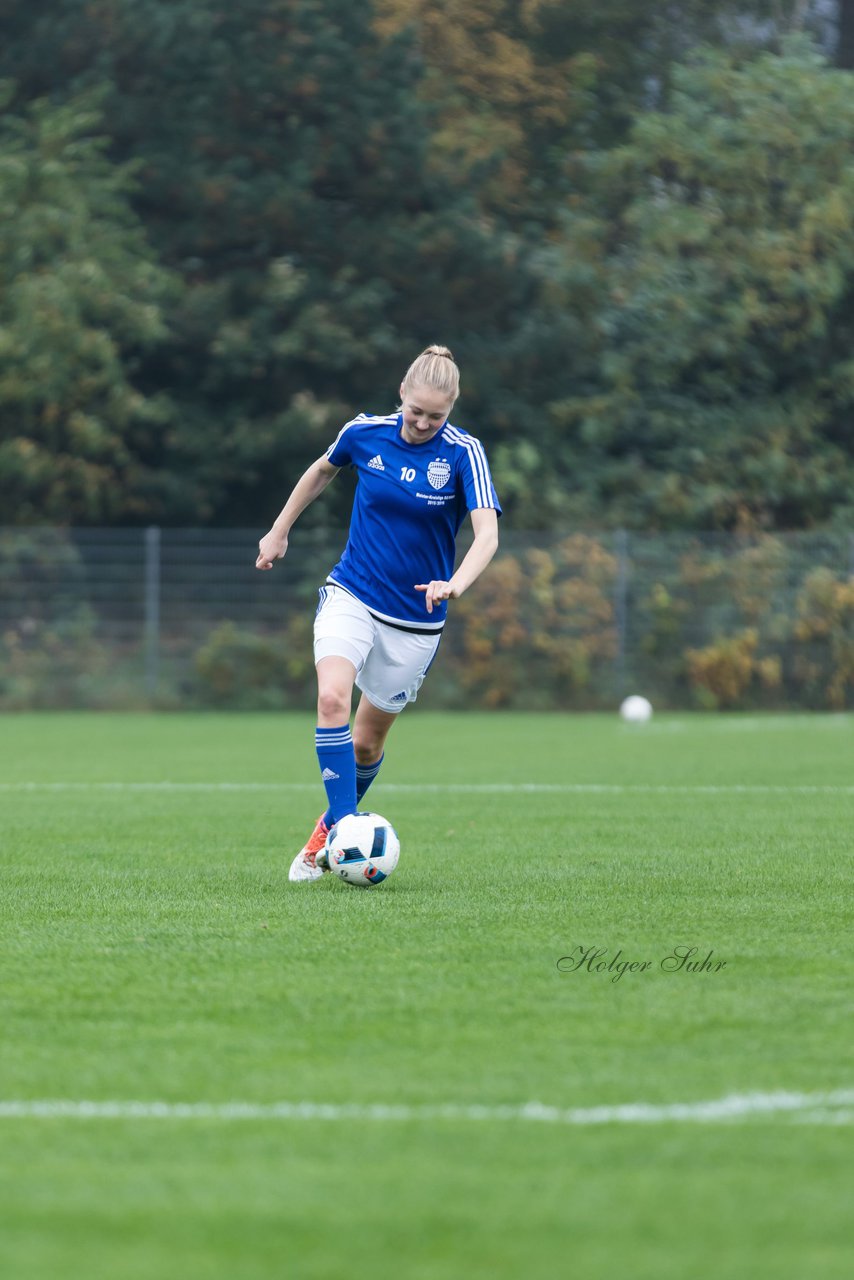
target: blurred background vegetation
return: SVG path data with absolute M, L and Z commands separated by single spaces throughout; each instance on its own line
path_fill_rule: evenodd
M 257 526 L 269 523 L 296 477 L 355 410 L 388 411 L 407 361 L 429 340 L 449 343 L 462 365 L 464 386 L 456 420 L 486 441 L 510 525 L 524 529 L 751 530 L 850 528 L 854 514 L 854 2 L 790 0 L 359 0 L 79 0 L 2 0 L 0 58 L 0 491 L 4 524 Z M 322 503 L 304 517 L 319 527 L 346 520 L 343 504 Z
M 854 534 L 825 531 L 738 533 L 519 532 L 509 528 L 491 569 L 457 602 L 426 692 L 428 706 L 568 710 L 614 708 L 627 693 L 641 689 L 660 708 L 854 710 Z M 311 634 L 319 581 L 340 552 L 344 534 L 297 525 L 285 572 L 262 576 L 253 568 L 258 529 L 0 528 L 0 711 L 61 708 L 219 708 L 269 710 L 310 709 L 315 697 Z
M 409 359 L 432 340 L 452 346 L 464 373 L 455 421 L 484 438 L 505 510 L 502 551 L 487 580 L 461 601 L 432 690 L 439 705 L 596 707 L 639 688 L 665 706 L 851 708 L 854 696 L 854 0 L 240 0 L 0 0 L 0 626 L 0 706 L 194 705 L 288 707 L 311 702 L 310 624 L 317 574 L 337 557 L 349 509 L 348 480 L 300 519 L 301 562 L 262 590 L 248 550 L 279 510 L 294 481 L 355 411 L 388 412 Z

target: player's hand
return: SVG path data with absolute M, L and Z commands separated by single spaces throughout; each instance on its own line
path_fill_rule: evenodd
M 271 531 L 259 541 L 259 552 L 255 564 L 256 569 L 263 570 L 272 569 L 274 560 L 284 557 L 288 544 L 288 539 L 286 535 L 280 535 Z
M 415 590 L 425 592 L 425 602 L 428 613 L 432 613 L 434 604 L 447 599 L 457 598 L 458 592 L 450 582 L 442 580 L 434 580 L 427 584 L 415 584 Z

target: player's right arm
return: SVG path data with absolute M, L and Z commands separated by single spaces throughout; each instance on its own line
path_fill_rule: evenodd
M 270 530 L 259 542 L 259 551 L 255 567 L 260 570 L 270 570 L 275 560 L 283 557 L 287 549 L 290 529 L 301 513 L 317 498 L 339 471 L 324 455 L 311 465 L 297 482 L 284 507 Z

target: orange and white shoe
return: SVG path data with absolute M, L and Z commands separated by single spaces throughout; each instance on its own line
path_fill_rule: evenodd
M 318 879 L 328 867 L 318 864 L 318 854 L 322 854 L 328 833 L 323 813 L 318 819 L 314 829 L 307 842 L 294 859 L 289 870 L 288 877 L 289 881 L 308 881 Z

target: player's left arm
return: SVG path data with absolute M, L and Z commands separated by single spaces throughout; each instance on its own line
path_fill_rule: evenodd
M 425 592 L 425 602 L 428 613 L 432 613 L 434 603 L 447 599 L 458 598 L 475 582 L 493 558 L 498 546 L 498 516 L 495 508 L 476 508 L 470 512 L 474 536 L 471 547 L 449 581 L 435 580 L 427 584 L 416 584 L 416 590 Z

